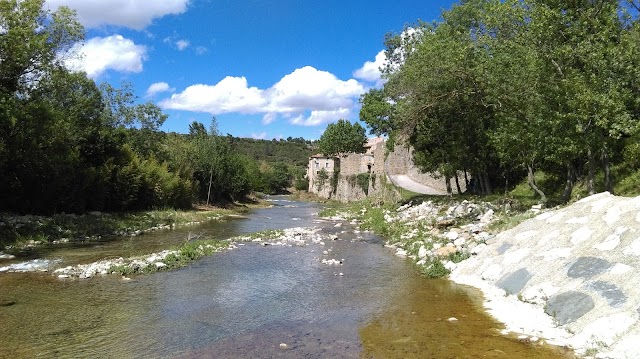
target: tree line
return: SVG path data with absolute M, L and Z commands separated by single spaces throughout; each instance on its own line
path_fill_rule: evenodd
M 295 173 L 301 173 L 299 158 L 280 154 L 276 161 L 254 158 L 237 150 L 238 139 L 219 134 L 214 118 L 208 128 L 197 122 L 192 123 L 188 134 L 165 133 L 159 129 L 168 117 L 153 102 L 139 103 L 129 84 L 123 83 L 118 89 L 106 83 L 98 85 L 81 72 L 71 72 L 64 65 L 64 56 L 72 56 L 69 50 L 84 37 L 84 30 L 70 9 L 63 7 L 53 13 L 45 9 L 43 0 L 0 0 L 0 211 L 28 213 L 46 213 L 101 211 L 126 211 L 165 207 L 190 208 L 194 202 L 230 201 L 240 199 L 253 191 L 272 193 L 281 191 L 290 185 Z M 308 144 L 292 138 L 291 143 L 308 151 Z
M 387 62 L 383 69 L 384 88 L 371 90 L 361 97 L 362 109 L 359 117 L 368 124 L 372 134 L 388 135 L 392 141 L 402 141 L 414 147 L 416 162 L 424 171 L 441 173 L 448 180 L 464 174 L 469 188 L 479 193 L 489 193 L 525 178 L 543 201 L 547 200 L 547 191 L 566 201 L 570 198 L 577 183 L 583 183 L 588 194 L 603 190 L 637 194 L 640 183 L 640 25 L 638 18 L 640 3 L 634 0 L 612 1 L 524 0 L 465 0 L 443 12 L 440 20 L 432 23 L 419 22 L 398 34 L 389 34 L 385 39 Z M 536 181 L 536 171 L 542 171 L 553 186 L 542 187 Z

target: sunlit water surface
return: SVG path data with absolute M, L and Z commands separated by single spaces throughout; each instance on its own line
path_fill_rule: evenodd
M 555 348 L 543 347 L 499 335 L 500 325 L 483 313 L 478 291 L 443 280 L 428 280 L 419 276 L 411 263 L 396 257 L 375 236 L 357 234 L 345 223 L 342 228 L 334 228 L 334 223 L 319 221 L 316 215 L 320 208 L 317 204 L 286 201 L 286 197 L 274 197 L 275 208 L 253 210 L 248 219 L 209 224 L 193 228 L 101 242 L 39 249 L 38 255 L 62 260 L 63 265 L 88 262 L 106 257 L 147 253 L 167 248 L 184 241 L 189 235 L 214 235 L 222 238 L 269 229 L 293 227 L 321 226 L 325 232 L 348 231 L 340 234 L 341 241 L 327 241 L 326 246 L 282 247 L 248 244 L 235 250 L 210 256 L 183 269 L 134 277 L 130 282 L 113 275 L 85 280 L 60 280 L 48 274 L 0 274 L 0 332 L 0 358 L 165 358 L 547 358 L 565 358 L 570 356 Z M 345 259 L 340 267 L 321 264 L 320 258 Z M 332 248 L 330 256 L 323 256 L 321 251 Z M 447 321 L 451 317 L 458 318 L 456 322 Z

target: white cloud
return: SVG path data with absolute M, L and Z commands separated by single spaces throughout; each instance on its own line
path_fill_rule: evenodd
M 292 124 L 306 126 L 316 126 L 324 124 L 333 122 L 339 119 L 346 119 L 351 112 L 349 108 L 340 108 L 340 109 L 329 111 L 311 111 L 310 116 L 300 115 L 288 121 Z
M 189 0 L 47 0 L 46 3 L 49 8 L 54 10 L 61 6 L 67 6 L 72 9 L 76 10 L 78 18 L 85 27 L 91 28 L 95 28 L 107 25 L 111 25 L 127 27 L 132 29 L 141 30 L 151 24 L 154 19 L 173 14 L 180 14 L 185 12 L 188 6 Z
M 265 139 L 267 137 L 267 133 L 266 132 L 263 132 L 259 133 L 252 133 L 251 136 L 254 139 Z
M 182 51 L 188 47 L 189 47 L 190 43 L 189 41 L 183 39 L 181 40 L 177 40 L 175 44 L 178 49 L 178 50 Z
M 80 55 L 65 59 L 66 66 L 72 70 L 86 72 L 89 77 L 94 78 L 99 76 L 104 72 L 108 70 L 113 70 L 121 72 L 141 72 L 143 68 L 143 62 L 146 58 L 146 47 L 141 45 L 136 45 L 132 40 L 127 39 L 120 35 L 115 35 L 107 37 L 96 37 L 89 40 L 83 44 L 79 43 L 73 46 L 69 53 Z
M 198 84 L 190 86 L 181 93 L 172 95 L 171 97 L 160 102 L 160 106 L 164 108 L 182 110 L 211 113 L 215 115 L 218 114 L 236 112 L 249 114 L 254 113 L 259 113 L 266 103 L 263 97 L 263 91 L 255 87 L 249 87 L 246 78 L 242 77 L 230 77 L 228 76 L 215 85 L 210 85 Z
M 344 81 L 340 80 L 334 75 L 325 71 L 319 71 L 309 65 L 285 76 L 271 88 L 267 91 L 269 99 L 269 112 L 276 112 L 293 113 L 300 112 L 306 109 L 319 110 L 330 110 L 338 108 L 351 106 L 353 102 L 353 97 L 357 97 L 365 91 L 363 86 L 354 79 Z
M 313 126 L 331 122 L 348 116 L 356 103 L 356 99 L 365 91 L 364 86 L 352 78 L 346 81 L 338 79 L 334 74 L 308 66 L 296 70 L 285 76 L 270 88 L 264 90 L 248 86 L 246 78 L 227 77 L 214 86 L 201 84 L 190 86 L 182 92 L 160 102 L 160 106 L 169 109 L 174 109 L 203 112 L 207 112 L 215 115 L 224 113 L 235 112 L 254 114 L 263 113 L 263 124 L 268 124 L 280 117 L 287 119 L 293 124 Z
M 170 36 L 163 39 L 163 42 L 170 45 L 171 46 L 176 48 L 180 51 L 182 51 L 186 49 L 191 46 L 191 44 L 189 40 L 185 39 L 178 39 L 178 37 L 174 35 L 175 36 Z M 196 52 L 198 52 L 198 49 L 196 49 Z
M 176 90 L 172 88 L 165 82 L 158 82 L 151 85 L 150 85 L 146 92 L 146 97 L 151 97 L 159 93 L 166 92 L 170 92 Z
M 276 121 L 278 116 L 277 113 L 266 113 L 263 117 L 262 123 L 266 125 L 267 124 L 269 124 L 275 121 L 275 119 Z
M 381 81 L 381 73 L 380 69 L 385 65 L 387 61 L 385 51 L 380 51 L 376 56 L 374 62 L 366 61 L 364 65 L 360 68 L 354 71 L 353 75 L 355 78 L 369 82 L 373 82 L 378 83 Z

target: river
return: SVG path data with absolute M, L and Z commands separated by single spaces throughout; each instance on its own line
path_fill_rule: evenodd
M 340 240 L 302 247 L 262 246 L 250 243 L 231 251 L 215 254 L 179 270 L 136 276 L 130 282 L 112 275 L 84 280 L 61 280 L 47 273 L 0 273 L 0 358 L 405 358 L 569 358 L 569 354 L 556 349 L 500 335 L 501 325 L 482 312 L 480 292 L 445 280 L 429 280 L 419 276 L 413 264 L 397 257 L 382 245 L 381 239 L 371 234 L 355 233 L 346 222 L 339 228 L 317 217 L 319 204 L 288 201 L 287 197 L 273 197 L 274 208 L 254 210 L 244 219 L 210 223 L 194 228 L 153 233 L 134 238 L 118 238 L 107 241 L 40 248 L 29 256 L 61 261 L 60 265 L 83 263 L 106 257 L 148 253 L 168 248 L 194 235 L 205 234 L 225 238 L 267 229 L 320 226 L 324 231 L 339 234 Z M 329 249 L 331 258 L 343 260 L 341 267 L 321 264 L 322 252 Z

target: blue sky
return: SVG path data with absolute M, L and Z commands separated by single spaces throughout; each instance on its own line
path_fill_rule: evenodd
M 154 101 L 170 116 L 162 128 L 167 131 L 186 132 L 192 120 L 209 124 L 213 115 L 217 118 L 220 132 L 238 137 L 271 138 L 303 137 L 309 139 L 318 139 L 327 125 L 342 118 L 354 121 L 358 119 L 358 99 L 360 94 L 380 84 L 377 68 L 384 59 L 382 54 L 384 35 L 389 32 L 398 33 L 408 24 L 421 20 L 430 21 L 438 19 L 441 10 L 450 8 L 453 1 L 301 0 L 46 0 L 51 10 L 63 5 L 73 8 L 87 31 L 85 42 L 73 48 L 81 57 L 68 60 L 68 67 L 86 72 L 99 83 L 106 81 L 118 87 L 122 81 L 129 81 L 142 101 Z

